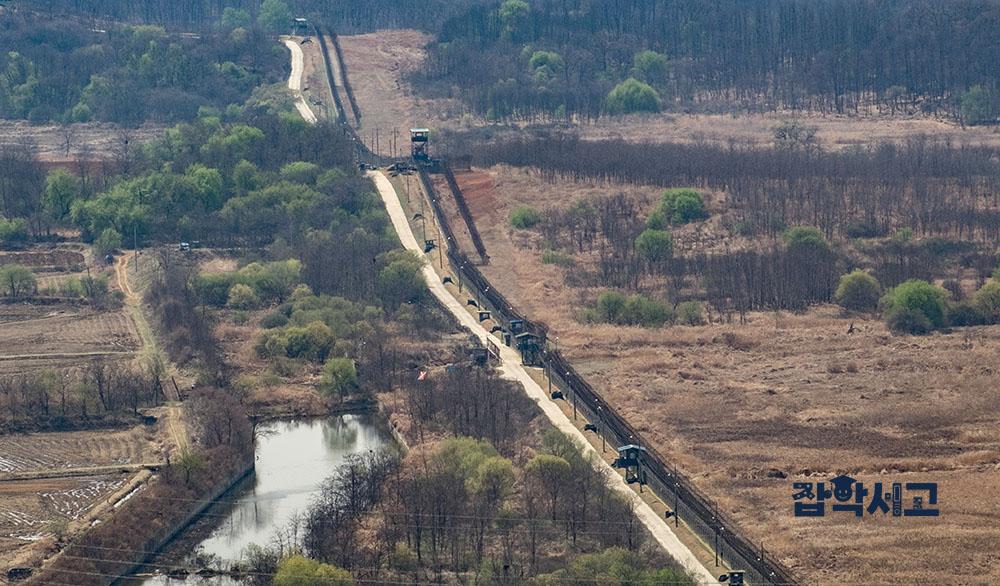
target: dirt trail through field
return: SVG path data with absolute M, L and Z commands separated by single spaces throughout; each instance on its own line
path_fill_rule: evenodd
M 688 547 L 682 543 L 662 518 L 626 484 L 623 478 L 601 458 L 579 430 L 553 401 L 520 363 L 520 355 L 512 348 L 500 345 L 502 362 L 500 369 L 503 377 L 520 383 L 554 426 L 576 440 L 586 453 L 595 456 L 595 460 L 604 463 L 613 488 L 635 505 L 635 514 L 662 547 L 700 582 L 706 584 L 717 583 L 716 579 L 698 560 Z M 407 221 L 406 215 L 393 186 L 383 173 L 371 171 L 367 174 L 374 182 L 382 198 L 393 225 L 405 248 L 423 255 L 422 248 L 418 245 Z M 430 262 L 423 267 L 424 277 L 431 292 L 459 322 L 471 331 L 485 344 L 490 335 L 444 286 Z
M 142 342 L 142 353 L 146 356 L 155 356 L 159 354 L 159 350 L 151 328 L 142 309 L 140 296 L 133 290 L 128 275 L 128 266 L 130 255 L 122 254 L 115 262 L 114 266 L 117 285 L 125 296 L 125 302 L 127 313 L 132 320 Z M 166 419 L 166 425 L 174 444 L 181 453 L 189 450 L 188 435 L 183 416 L 183 410 L 178 391 L 173 385 L 164 384 L 163 389 L 168 401 L 163 414 Z M 167 373 L 175 372 L 176 368 L 164 355 L 160 357 L 167 363 Z

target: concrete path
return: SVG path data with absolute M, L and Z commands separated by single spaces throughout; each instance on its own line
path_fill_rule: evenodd
M 694 554 L 681 542 L 662 518 L 626 484 L 623 478 L 605 462 L 577 428 L 531 377 L 521 364 L 518 351 L 498 343 L 501 351 L 502 364 L 500 368 L 503 377 L 521 383 L 529 397 L 536 401 L 545 415 L 556 428 L 575 439 L 586 454 L 593 454 L 595 460 L 601 463 L 609 474 L 613 488 L 634 504 L 636 515 L 666 552 L 677 561 L 702 584 L 718 584 L 717 579 L 699 562 Z M 405 248 L 423 255 L 408 223 L 407 218 L 394 188 L 388 179 L 381 172 L 369 171 L 368 175 L 374 182 L 382 198 L 396 232 Z M 490 335 L 445 287 L 429 262 L 424 264 L 423 273 L 430 291 L 460 323 L 471 331 L 484 343 Z
M 288 83 L 288 87 L 295 95 L 295 107 L 306 122 L 312 124 L 317 122 L 317 117 L 306 102 L 301 90 L 302 82 L 301 80 L 304 68 L 304 56 L 301 47 L 297 41 L 291 38 L 282 38 L 283 42 L 291 53 L 291 64 L 292 68 Z

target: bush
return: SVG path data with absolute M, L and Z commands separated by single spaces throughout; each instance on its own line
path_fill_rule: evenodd
M 677 323 L 690 326 L 703 325 L 704 323 L 703 307 L 698 301 L 688 301 L 678 304 L 676 311 L 676 319 Z
M 960 327 L 982 325 L 987 322 L 983 314 L 972 302 L 967 301 L 963 301 L 953 305 L 949 310 L 948 317 L 949 324 Z
M 811 226 L 796 226 L 785 231 L 784 238 L 788 246 L 789 250 L 828 250 L 828 245 L 820 230 Z
M 896 315 L 897 323 L 908 324 L 915 323 L 915 327 L 919 327 L 919 320 L 915 320 L 909 315 L 909 311 L 920 312 L 934 329 L 946 326 L 947 292 L 925 281 L 915 280 L 908 280 L 888 292 L 882 301 L 884 310 L 887 320 Z
M 615 291 L 607 291 L 599 294 L 596 305 L 596 317 L 598 321 L 609 323 L 616 323 L 626 303 L 626 298 L 622 293 Z
M 247 285 L 241 284 L 235 284 L 229 289 L 226 303 L 227 307 L 234 309 L 245 310 L 254 309 L 260 304 L 260 300 L 252 288 Z
M 933 325 L 926 315 L 920 310 L 902 307 L 892 310 L 888 315 L 886 321 L 887 325 L 892 332 L 896 334 L 902 334 L 923 335 L 928 333 L 933 330 Z
M 667 189 L 663 194 L 660 205 L 657 210 L 662 216 L 664 220 L 674 224 L 684 224 L 707 218 L 709 214 L 707 213 L 702 196 L 698 191 L 689 188 Z
M 102 257 L 115 252 L 122 247 L 122 238 L 119 232 L 112 228 L 106 228 L 101 233 L 98 238 L 94 241 L 93 246 L 95 254 Z
M 1000 281 L 996 280 L 992 280 L 983 285 L 975 295 L 973 302 L 976 308 L 982 315 L 986 323 L 996 324 L 1000 322 Z
M 658 327 L 673 321 L 675 317 L 673 310 L 667 303 L 640 295 L 634 295 L 626 298 L 623 294 L 616 291 L 608 291 L 599 295 L 595 308 L 588 313 L 589 318 L 594 321 L 622 325 L 638 325 L 646 327 Z
M 276 311 L 265 316 L 261 321 L 261 327 L 265 329 L 271 329 L 283 327 L 288 324 L 289 320 L 287 316 L 279 311 Z
M 0 242 L 7 243 L 26 240 L 28 236 L 28 229 L 27 222 L 21 218 L 7 219 L 0 215 Z
M 992 274 L 992 279 L 995 281 L 1000 281 L 1000 266 L 998 266 L 994 271 Z
M 847 274 L 842 276 L 840 280 L 834 296 L 835 301 L 844 308 L 855 311 L 874 311 L 877 307 L 881 292 L 881 286 L 875 278 L 862 270 L 857 269 Z
M 282 561 L 279 565 L 273 581 L 273 586 L 309 586 L 321 584 L 325 586 L 352 586 L 354 582 L 352 575 L 346 570 L 298 555 L 294 555 Z
M 557 251 L 551 250 L 547 250 L 542 253 L 542 260 L 543 264 L 554 264 L 565 268 L 569 268 L 575 266 L 575 261 L 571 255 Z
M 665 231 L 661 230 L 646 229 L 636 239 L 635 243 L 636 251 L 643 260 L 651 264 L 656 264 L 665 261 L 671 257 L 673 250 L 673 244 L 671 234 Z
M 538 224 L 541 220 L 541 214 L 536 210 L 529 206 L 519 206 L 512 211 L 509 220 L 511 226 L 518 229 L 529 229 Z
M 639 112 L 659 112 L 661 108 L 661 103 L 659 95 L 651 86 L 634 78 L 628 78 L 611 90 L 606 99 L 606 111 L 612 114 L 625 114 Z

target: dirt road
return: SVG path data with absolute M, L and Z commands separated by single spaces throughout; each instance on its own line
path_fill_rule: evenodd
M 614 489 L 634 503 L 636 515 L 664 550 L 695 576 L 700 583 L 717 583 L 716 578 L 698 561 L 696 557 L 676 536 L 665 521 L 625 483 L 621 476 L 603 460 L 573 423 L 549 398 L 545 392 L 520 363 L 520 357 L 516 350 L 499 344 L 502 361 L 500 369 L 503 377 L 521 383 L 530 397 L 537 402 L 544 414 L 556 428 L 574 438 L 587 454 L 591 454 L 606 467 Z M 393 225 L 405 248 L 423 255 L 422 249 L 416 241 L 394 188 L 383 173 L 371 171 L 367 174 L 374 182 L 382 198 Z M 431 292 L 459 322 L 475 334 L 484 344 L 490 335 L 444 286 L 431 264 L 427 262 L 423 269 L 424 278 Z
M 288 83 L 288 87 L 295 95 L 295 107 L 306 122 L 311 123 L 317 123 L 317 118 L 306 102 L 301 90 L 302 83 L 301 81 L 304 68 L 303 53 L 298 41 L 293 38 L 283 38 L 282 40 L 291 53 L 291 64 L 292 68 Z

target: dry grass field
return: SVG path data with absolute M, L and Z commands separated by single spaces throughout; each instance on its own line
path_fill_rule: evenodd
M 842 317 L 838 308 L 822 305 L 802 314 L 754 313 L 745 325 L 720 324 L 652 329 L 582 324 L 578 317 L 597 291 L 565 285 L 580 271 L 542 263 L 538 233 L 510 229 L 506 221 L 514 208 L 525 203 L 539 209 L 566 207 L 580 198 L 622 192 L 652 205 L 660 189 L 579 182 L 548 183 L 524 170 L 500 167 L 457 174 L 492 260 L 483 272 L 532 318 L 544 321 L 575 366 L 649 439 L 740 523 L 754 542 L 762 541 L 805 580 L 826 583 L 885 583 L 903 581 L 976 583 L 1000 576 L 1000 509 L 990 487 L 1000 482 L 1000 402 L 1000 326 L 972 328 L 917 338 L 892 336 L 879 320 Z M 749 116 L 676 114 L 611 119 L 578 128 L 583 137 L 651 141 L 770 144 L 774 126 L 792 117 L 816 128 L 821 147 L 836 149 L 927 135 L 957 144 L 1000 144 L 1000 131 L 987 128 L 965 128 L 932 118 L 836 117 L 779 113 Z M 426 37 L 404 30 L 342 38 L 354 90 L 363 110 L 365 129 L 427 125 L 433 130 L 483 128 L 484 123 L 455 103 L 416 97 L 404 74 L 421 63 Z M 823 520 L 793 517 L 792 481 L 822 481 L 843 472 L 872 487 L 874 482 L 938 482 L 940 518 L 855 517 L 831 512 Z M 739 246 L 717 222 L 726 205 L 720 194 L 706 194 L 712 220 L 673 231 L 677 252 Z M 471 251 L 461 219 L 445 197 L 450 219 L 462 244 Z M 489 126 L 489 133 L 518 131 Z
M 889 582 L 900 578 L 935 582 L 972 580 L 998 572 L 990 544 L 1000 541 L 996 497 L 984 488 L 1000 482 L 1000 406 L 995 399 L 1000 383 L 1000 326 L 970 328 L 924 337 L 893 337 L 879 320 L 842 316 L 838 307 L 818 306 L 803 314 L 752 313 L 746 325 L 719 324 L 655 329 L 582 324 L 577 317 L 597 291 L 565 285 L 566 276 L 576 271 L 542 263 L 537 233 L 510 229 L 506 221 L 512 208 L 525 203 L 540 209 L 567 206 L 582 197 L 615 192 L 619 188 L 583 183 L 549 184 L 522 170 L 498 168 L 456 173 L 493 261 L 482 269 L 529 316 L 547 323 L 570 360 L 621 413 L 741 524 L 754 541 L 762 541 L 804 579 L 843 583 Z M 823 520 L 793 517 L 792 481 L 824 481 L 843 472 L 872 486 L 874 482 L 939 482 L 941 517 L 928 519 L 854 516 L 829 511 Z M 688 247 L 713 228 L 685 227 Z M 651 199 L 656 189 L 623 189 L 639 199 Z M 452 213 L 452 224 L 461 227 L 461 217 Z

